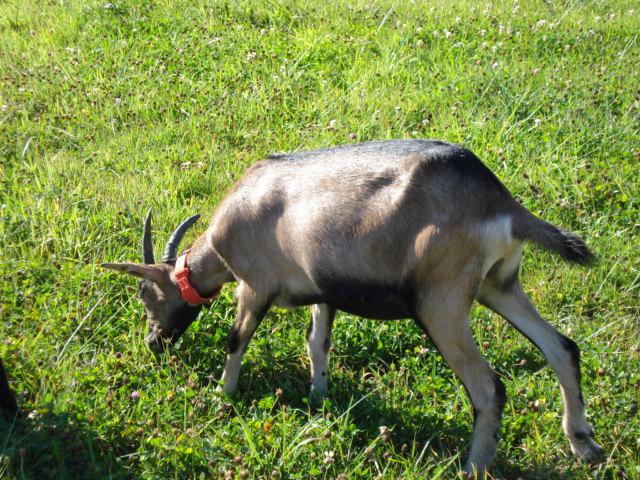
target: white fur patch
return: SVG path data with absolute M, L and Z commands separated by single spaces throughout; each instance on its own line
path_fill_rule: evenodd
M 503 260 L 500 270 L 506 274 L 513 272 L 518 266 L 521 258 L 523 246 L 521 242 L 515 239 L 512 234 L 512 217 L 505 215 L 483 223 L 481 227 L 481 233 L 485 247 L 486 255 L 482 271 L 482 279 L 486 275 L 490 268 L 500 260 Z

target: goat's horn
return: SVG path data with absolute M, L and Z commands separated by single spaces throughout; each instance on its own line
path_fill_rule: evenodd
M 199 218 L 201 214 L 197 214 L 182 222 L 174 231 L 169 239 L 164 252 L 163 258 L 163 262 L 170 262 L 176 259 L 177 255 L 177 250 L 180 243 L 183 237 L 186 232 Z
M 154 264 L 153 245 L 152 241 L 151 226 L 151 209 L 149 209 L 144 222 L 143 234 L 142 249 L 142 255 L 143 263 L 148 264 Z

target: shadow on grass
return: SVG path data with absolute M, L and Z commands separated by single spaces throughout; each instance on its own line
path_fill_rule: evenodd
M 395 453 L 408 456 L 413 447 L 416 457 L 427 442 L 428 444 L 425 460 L 434 455 L 442 460 L 460 454 L 459 461 L 463 462 L 468 452 L 468 445 L 471 438 L 473 419 L 471 412 L 461 421 L 444 418 L 436 412 L 423 412 L 413 417 L 402 407 L 396 408 L 389 406 L 390 402 L 371 392 L 371 388 L 365 383 L 343 378 L 339 385 L 330 386 L 331 412 L 337 417 L 349 411 L 350 419 L 363 432 L 353 438 L 353 448 L 364 449 L 379 435 L 379 427 L 383 424 L 394 431 L 389 440 Z M 273 393 L 273 386 L 281 386 L 284 391 L 282 401 L 292 407 L 307 411 L 308 405 L 304 400 L 307 393 L 307 385 L 297 379 L 306 379 L 308 373 L 305 368 L 289 365 L 290 368 L 270 369 L 262 367 L 245 379 L 244 387 L 247 393 L 241 392 L 238 400 L 248 405 L 252 400 Z M 517 461 L 509 456 L 502 443 L 498 447 L 498 455 L 493 463 L 491 478 L 503 480 L 522 479 L 540 480 L 544 479 L 567 480 L 575 478 L 576 472 L 564 459 L 550 458 L 548 462 L 528 465 L 526 469 L 519 466 Z M 453 479 L 458 468 L 455 463 L 449 470 Z M 531 360 L 531 371 L 537 369 Z M 442 397 L 442 402 L 450 400 Z M 389 385 L 381 388 L 394 388 Z
M 406 402 L 400 402 L 397 408 L 380 392 L 372 393 L 370 384 L 344 374 L 339 382 L 330 380 L 330 410 L 336 418 L 349 411 L 349 421 L 355 423 L 361 432 L 353 438 L 353 448 L 364 449 L 380 435 L 379 427 L 384 425 L 392 429 L 393 433 L 390 439 L 392 450 L 401 455 L 408 455 L 412 449 L 417 457 L 425 443 L 429 443 L 425 460 L 434 455 L 440 458 L 448 458 L 460 453 L 460 461 L 465 460 L 473 424 L 472 412 L 468 412 L 464 420 L 446 419 L 437 412 L 426 412 L 421 408 L 417 414 L 406 411 Z M 309 385 L 309 372 L 307 366 L 299 361 L 299 357 L 283 359 L 275 357 L 267 346 L 264 357 L 259 361 L 244 361 L 236 402 L 248 407 L 255 400 L 274 394 L 275 388 L 282 388 L 283 394 L 280 401 L 291 407 L 306 411 L 310 408 L 306 401 Z M 546 479 L 567 480 L 575 477 L 575 470 L 564 460 L 549 459 L 549 463 L 530 464 L 524 469 L 503 450 L 505 445 L 499 445 L 497 457 L 493 464 L 492 473 L 494 479 Z M 540 354 L 523 346 L 510 353 L 509 358 L 514 359 L 513 367 L 525 376 L 549 366 Z M 373 367 L 377 373 L 384 373 L 389 364 L 398 362 L 400 355 L 390 352 L 377 360 L 376 365 L 354 358 L 353 371 L 369 370 Z M 186 364 L 202 364 L 206 351 L 211 352 L 212 345 L 203 350 L 203 357 L 196 351 L 190 350 Z M 457 467 L 451 466 L 451 474 L 455 475 Z M 404 351 L 412 349 L 404 346 Z M 442 402 L 450 401 L 443 397 Z
M 515 462 L 511 462 L 501 454 L 495 461 L 492 473 L 494 478 L 502 480 L 516 480 L 521 479 L 542 480 L 544 479 L 565 480 L 575 479 L 576 473 L 573 469 L 568 469 L 566 463 L 561 460 L 557 461 L 551 460 L 547 463 L 534 464 L 530 468 L 524 469 L 515 464 Z
M 85 426 L 76 425 L 67 414 L 54 414 L 46 413 L 35 418 L 29 418 L 23 415 L 12 419 L 0 418 L 0 478 L 22 478 L 43 480 L 67 478 L 72 479 L 112 479 L 131 478 L 134 473 L 116 458 L 136 450 L 124 446 L 123 442 L 119 442 L 115 445 L 102 440 Z
M 423 408 L 407 408 L 407 402 L 390 401 L 386 392 L 372 392 L 372 385 L 348 374 L 329 381 L 330 388 L 329 399 L 331 403 L 329 411 L 337 418 L 349 411 L 349 422 L 355 423 L 360 431 L 353 439 L 352 448 L 364 449 L 380 435 L 379 427 L 384 425 L 393 430 L 390 440 L 394 453 L 407 456 L 412 449 L 417 457 L 424 445 L 428 443 L 425 460 L 432 456 L 446 459 L 459 453 L 462 462 L 468 452 L 468 443 L 471 437 L 473 423 L 472 412 L 454 419 L 446 419 L 436 411 L 427 411 Z M 261 348 L 261 354 L 244 359 L 238 393 L 234 401 L 247 407 L 255 400 L 274 394 L 275 388 L 281 388 L 283 392 L 280 402 L 302 411 L 309 411 L 309 406 L 306 401 L 309 385 L 309 371 L 306 362 L 302 362 L 298 353 L 290 357 L 283 357 L 272 350 L 270 343 L 266 342 Z M 541 479 L 554 478 L 560 480 L 575 478 L 575 469 L 570 468 L 564 460 L 549 459 L 549 463 L 528 464 L 526 469 L 521 467 L 502 450 L 504 446 L 500 444 L 493 470 L 493 479 Z M 398 364 L 400 359 L 417 346 L 427 347 L 436 355 L 435 349 L 429 339 L 408 336 L 405 342 L 396 347 L 395 351 L 376 352 L 369 356 L 355 353 L 349 361 L 349 370 L 353 372 L 370 371 L 384 375 L 390 364 Z M 503 368 L 497 367 L 501 371 L 512 368 L 520 375 L 529 375 L 549 366 L 540 353 L 527 346 L 516 346 L 500 363 Z M 183 360 L 188 365 L 205 365 L 213 360 L 215 365 L 224 365 L 224 359 L 219 345 L 211 343 L 210 337 L 200 337 L 195 343 L 205 342 L 199 345 L 191 345 Z M 451 474 L 455 475 L 455 466 L 451 466 Z M 387 385 L 380 388 L 385 389 L 395 387 Z M 451 401 L 443 396 L 442 402 Z M 372 355 L 377 360 L 372 363 Z M 318 410 L 311 409 L 312 414 Z
M 526 347 L 517 347 L 509 350 L 508 359 L 514 359 L 508 363 L 504 361 L 501 363 L 504 363 L 503 368 L 508 370 L 512 369 L 520 375 L 529 375 L 537 372 L 547 367 L 550 368 L 549 364 L 543 356 L 538 352 Z

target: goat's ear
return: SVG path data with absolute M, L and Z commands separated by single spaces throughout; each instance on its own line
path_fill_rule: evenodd
M 157 284 L 161 283 L 167 275 L 167 272 L 159 266 L 155 265 L 151 265 L 131 263 L 104 263 L 100 265 L 104 268 L 118 271 L 149 280 Z

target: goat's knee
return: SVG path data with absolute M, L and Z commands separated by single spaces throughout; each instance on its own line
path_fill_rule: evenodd
M 234 393 L 237 387 L 237 383 L 242 359 L 249 342 L 268 309 L 270 303 L 264 302 L 257 303 L 254 298 L 250 297 L 248 302 L 246 297 L 241 296 L 239 301 L 237 318 L 230 330 L 227 339 L 227 358 L 220 385 L 216 390 L 229 394 Z
M 231 395 L 236 391 L 243 354 L 243 351 L 237 351 L 227 355 L 226 361 L 221 380 L 221 384 L 216 389 L 216 391 L 225 393 Z
M 307 334 L 307 351 L 310 359 L 311 369 L 311 384 L 309 398 L 311 400 L 316 401 L 326 396 L 328 388 L 327 376 L 328 376 L 327 364 L 328 354 L 331 344 L 331 332 L 332 324 L 335 314 L 335 309 L 324 304 L 312 306 L 312 319 Z
M 232 395 L 236 391 L 239 374 L 243 357 L 250 339 L 256 328 L 247 329 L 239 328 L 234 324 L 230 330 L 227 339 L 227 354 L 226 361 L 221 380 L 221 385 L 218 386 L 217 391 Z

